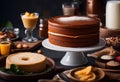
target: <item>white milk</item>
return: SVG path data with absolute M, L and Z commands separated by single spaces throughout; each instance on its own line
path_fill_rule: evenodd
M 120 28 L 120 1 L 108 1 L 106 7 L 106 27 L 111 30 L 119 30 Z

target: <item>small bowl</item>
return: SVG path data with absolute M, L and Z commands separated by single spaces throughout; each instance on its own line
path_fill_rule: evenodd
M 95 67 L 93 68 L 96 70 L 95 73 L 97 77 L 96 78 L 94 81 L 95 82 L 97 82 L 101 80 L 105 77 L 105 73 L 102 69 Z M 75 78 L 75 74 L 74 74 L 76 71 L 84 69 L 86 67 L 79 67 L 81 68 L 76 68 L 72 70 L 71 69 L 70 76 L 70 77 L 73 81 L 78 82 L 84 82 L 82 81 L 76 77 Z M 83 81 L 86 82 L 88 81 Z M 92 80 L 91 82 L 93 82 Z

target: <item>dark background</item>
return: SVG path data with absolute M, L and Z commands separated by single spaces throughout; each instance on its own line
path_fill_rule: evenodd
M 34 12 L 38 12 L 40 14 L 40 18 L 42 18 L 46 15 L 50 17 L 62 15 L 62 3 L 67 2 L 73 1 L 71 0 L 0 0 L 0 23 L 4 22 L 9 20 L 10 21 L 12 22 L 14 29 L 15 27 L 20 28 L 20 32 L 21 30 L 20 34 L 23 35 L 23 33 L 24 35 L 23 30 L 26 30 L 23 27 L 22 21 L 21 20 L 20 13 L 27 12 L 25 11 Z M 84 12 L 85 7 L 84 3 L 85 5 L 85 0 L 81 0 L 82 2 L 81 8 L 81 12 Z M 37 28 L 34 30 L 39 30 L 37 29 L 39 28 L 37 24 Z M 37 32 L 34 34 L 38 34 L 38 31 Z M 38 23 L 39 25 L 39 20 Z
M 20 16 L 20 13 L 22 13 L 26 11 L 34 12 L 38 12 L 40 14 L 40 18 L 42 18 L 46 15 L 50 17 L 62 15 L 62 6 L 61 8 L 62 3 L 67 2 L 73 1 L 71 0 L 0 0 L 0 24 L 2 20 L 3 21 L 8 21 L 8 20 L 12 22 L 14 28 L 15 27 L 22 29 L 20 30 L 24 29 L 23 26 Z M 86 10 L 85 6 L 86 8 L 86 0 L 81 0 L 80 11 L 84 16 L 85 14 Z M 38 30 L 38 24 L 36 29 Z M 105 0 L 106 3 L 107 0 Z M 39 20 L 38 23 L 39 25 Z M 22 32 L 21 34 L 23 34 Z
M 1 19 L 8 20 L 9 20 L 14 23 L 13 24 L 16 28 L 16 24 L 18 24 L 17 26 L 21 25 L 20 18 L 20 13 L 27 11 L 31 11 L 30 12 L 34 11 L 39 12 L 41 18 L 42 17 L 43 17 L 45 12 L 48 12 L 48 14 L 50 17 L 60 15 L 62 15 L 62 9 L 61 7 L 62 3 L 67 2 L 73 1 L 71 0 L 0 0 L 0 21 Z M 84 13 L 85 11 L 85 1 L 87 0 L 81 0 L 82 4 L 80 6 L 80 12 Z

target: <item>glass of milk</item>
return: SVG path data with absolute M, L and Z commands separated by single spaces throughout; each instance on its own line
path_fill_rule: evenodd
M 62 4 L 63 15 L 76 15 L 78 12 L 79 8 L 79 4 L 78 4 L 74 2 L 67 2 Z

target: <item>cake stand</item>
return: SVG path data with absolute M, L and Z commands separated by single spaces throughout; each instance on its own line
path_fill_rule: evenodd
M 80 66 L 84 65 L 88 63 L 87 57 L 85 56 L 83 52 L 92 51 L 100 49 L 104 47 L 105 45 L 105 41 L 102 39 L 100 39 L 99 43 L 97 45 L 89 47 L 81 47 L 75 48 L 67 47 L 63 47 L 51 44 L 48 39 L 46 39 L 42 41 L 42 43 L 43 47 L 47 48 L 51 50 L 60 51 L 66 51 L 66 53 L 62 59 L 61 59 L 60 63 L 67 66 Z

